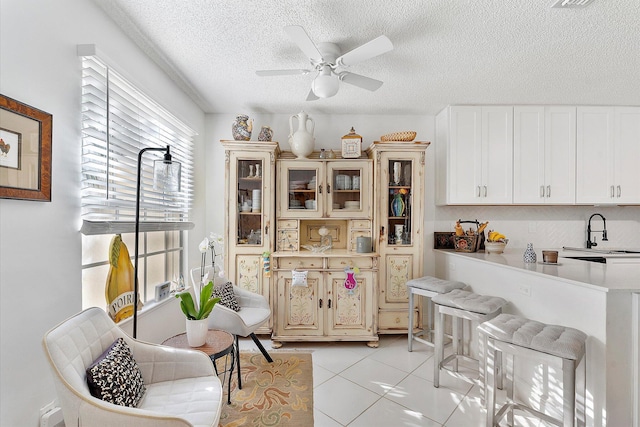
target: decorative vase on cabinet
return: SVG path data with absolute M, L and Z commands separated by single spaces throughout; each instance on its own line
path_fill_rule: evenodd
M 234 140 L 243 141 L 248 141 L 251 139 L 252 129 L 252 122 L 247 115 L 237 115 L 235 120 L 232 125 L 232 133 Z
M 290 116 L 290 132 L 289 143 L 291 147 L 291 151 L 299 158 L 307 158 L 307 156 L 313 152 L 315 142 L 313 137 L 314 127 L 314 122 L 312 118 L 307 115 L 303 110 L 299 114 Z M 294 132 L 293 118 L 297 119 L 298 129 Z M 307 126 L 309 122 L 311 126 Z
M 393 216 L 398 217 L 402 216 L 404 212 L 405 208 L 405 204 L 403 200 L 401 193 L 397 193 L 393 198 L 392 202 L 391 203 L 391 211 Z

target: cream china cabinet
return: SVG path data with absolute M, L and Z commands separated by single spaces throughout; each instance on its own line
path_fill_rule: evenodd
M 278 162 L 278 179 L 277 214 L 279 218 L 371 218 L 371 169 L 370 161 L 366 159 L 310 160 L 282 160 Z
M 425 159 L 428 142 L 375 142 L 366 151 L 374 161 L 374 204 L 376 208 L 374 215 L 374 226 L 377 251 L 380 257 L 379 267 L 378 320 L 378 333 L 400 333 L 407 332 L 408 324 L 408 297 L 406 286 L 407 280 L 423 276 L 424 254 L 424 211 L 425 189 Z M 421 323 L 421 310 L 418 302 L 414 309 L 415 328 Z
M 225 220 L 226 225 L 224 263 L 227 277 L 237 285 L 252 292 L 262 294 L 270 301 L 270 278 L 263 265 L 263 254 L 273 252 L 275 245 L 275 231 L 274 227 L 275 211 L 273 192 L 275 185 L 275 167 L 276 159 L 279 154 L 278 142 L 246 141 L 221 141 L 225 151 L 225 199 L 226 203 Z M 272 321 L 257 331 L 257 333 L 271 333 Z

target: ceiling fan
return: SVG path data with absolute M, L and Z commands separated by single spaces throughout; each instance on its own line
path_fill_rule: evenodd
M 311 101 L 321 98 L 328 98 L 334 96 L 338 91 L 340 81 L 371 91 L 375 91 L 383 85 L 382 81 L 349 72 L 344 70 L 350 66 L 377 56 L 392 50 L 394 45 L 386 36 L 382 35 L 342 55 L 340 49 L 335 43 L 321 43 L 315 44 L 309 37 L 303 27 L 294 25 L 284 27 L 284 31 L 309 59 L 311 66 L 317 73 L 306 100 Z M 255 72 L 259 76 L 275 76 L 307 74 L 313 71 L 308 69 L 287 69 L 283 70 L 260 70 Z

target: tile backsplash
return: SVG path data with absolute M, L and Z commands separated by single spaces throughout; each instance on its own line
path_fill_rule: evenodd
M 533 243 L 535 249 L 550 248 L 558 248 L 564 246 L 585 247 L 587 222 L 592 213 L 601 213 L 606 219 L 609 242 L 602 242 L 602 232 L 594 232 L 599 248 L 613 247 L 640 248 L 640 206 L 435 206 L 428 210 L 432 215 L 427 221 L 433 220 L 433 231 L 453 231 L 453 226 L 458 218 L 465 220 L 489 221 L 488 229 L 498 230 L 509 238 L 509 248 L 525 248 L 527 243 Z M 602 220 L 595 216 L 592 221 L 592 230 L 602 230 Z M 433 232 L 428 238 L 427 247 L 433 248 Z

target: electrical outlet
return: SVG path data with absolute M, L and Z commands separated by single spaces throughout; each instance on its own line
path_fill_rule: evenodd
M 160 301 L 166 298 L 170 295 L 170 288 L 171 282 L 168 281 L 161 284 L 156 285 L 155 290 L 155 299 L 156 301 Z
M 519 292 L 524 295 L 529 296 L 531 295 L 531 290 L 530 286 L 526 285 L 519 285 Z

